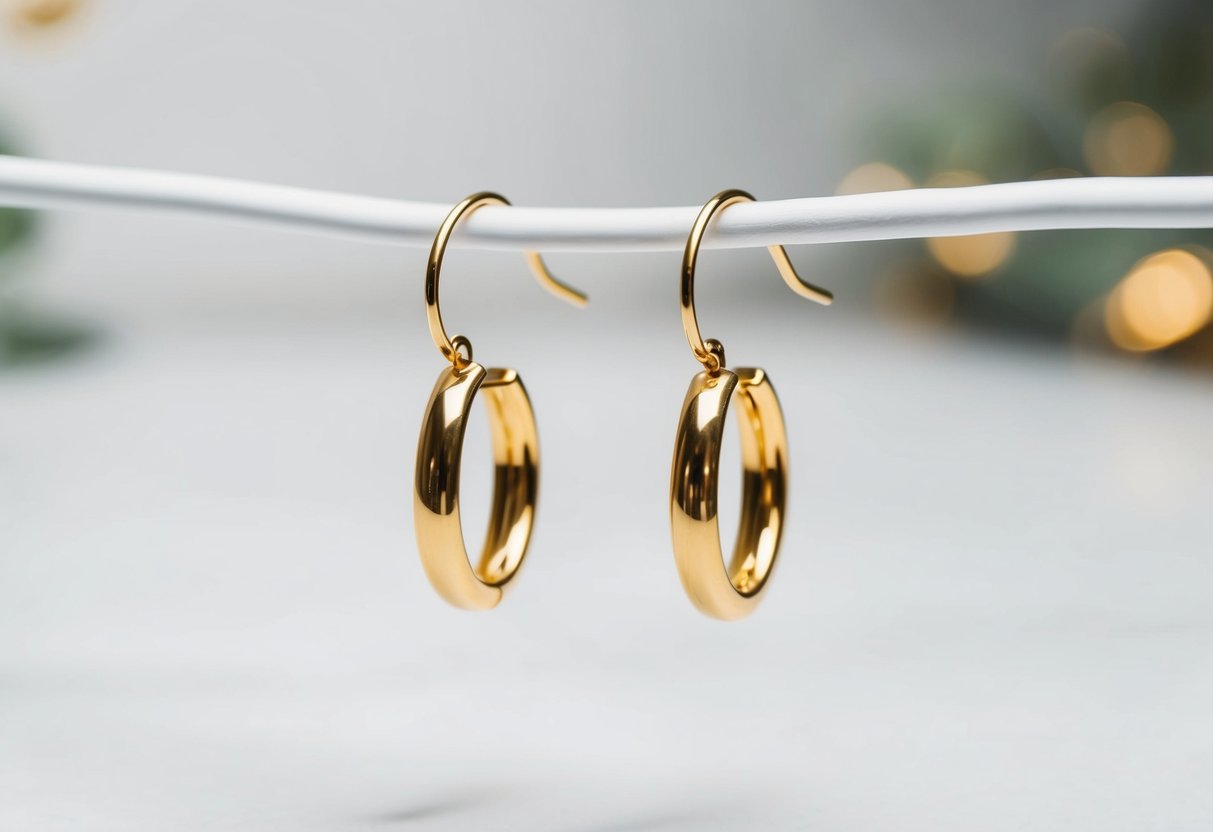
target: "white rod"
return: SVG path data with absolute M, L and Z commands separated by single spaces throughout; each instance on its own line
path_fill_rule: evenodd
M 723 214 L 705 246 L 724 248 L 963 235 L 986 232 L 1092 228 L 1213 228 L 1213 177 L 1079 178 L 940 189 L 919 189 L 870 194 L 805 198 L 738 204 Z M 228 219 L 316 233 L 427 247 L 449 206 L 304 189 L 210 177 L 0 156 L 0 205 L 36 208 L 122 208 Z M 504 250 L 577 251 L 649 251 L 682 249 L 699 205 L 676 207 L 601 209 L 571 208 L 488 207 L 475 213 L 457 235 L 457 245 Z

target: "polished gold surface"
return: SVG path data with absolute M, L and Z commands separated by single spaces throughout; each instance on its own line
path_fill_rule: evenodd
M 705 370 L 695 375 L 687 392 L 676 436 L 671 479 L 671 527 L 675 560 L 684 589 L 694 605 L 707 616 L 733 621 L 753 613 L 776 561 L 784 523 L 787 485 L 787 439 L 779 402 L 767 376 L 762 369 L 738 368 L 734 373 L 721 368 L 715 375 Z M 730 398 L 736 401 L 743 470 L 741 519 L 731 557 L 726 568 L 720 537 L 718 495 L 720 453 Z
M 490 609 L 499 603 L 509 582 L 515 577 L 527 551 L 536 509 L 539 464 L 537 428 L 529 399 L 517 372 L 509 369 L 487 369 L 470 360 L 461 368 L 449 367 L 441 371 L 425 411 L 418 446 L 414 494 L 415 531 L 423 567 L 436 592 L 453 605 L 467 609 Z M 466 425 L 473 399 L 479 391 L 485 403 L 490 426 L 495 470 L 493 494 L 487 534 L 477 565 L 473 569 L 464 544 L 459 507 L 460 462 Z
M 491 192 L 477 192 L 464 199 L 450 211 L 439 228 L 432 246 L 427 265 L 425 289 L 427 320 L 433 341 L 445 358 L 458 368 L 470 361 L 470 355 L 462 355 L 457 347 L 464 344 L 470 354 L 470 343 L 462 336 L 449 337 L 443 324 L 439 303 L 439 280 L 443 258 L 450 238 L 460 221 L 477 209 L 486 205 L 507 205 L 511 204 L 502 196 Z M 577 306 L 584 306 L 588 301 L 587 296 L 570 286 L 556 279 L 537 252 L 528 252 L 526 258 L 539 284 L 553 294 Z
M 423 567 L 434 589 L 451 604 L 466 609 L 490 609 L 498 604 L 523 562 L 532 532 L 538 492 L 538 435 L 532 407 L 519 375 L 512 369 L 486 368 L 474 361 L 471 342 L 461 334 L 449 338 L 443 325 L 439 303 L 439 280 L 446 247 L 459 222 L 482 205 L 509 204 L 502 195 L 481 191 L 459 202 L 447 215 L 436 234 L 427 265 L 425 292 L 428 325 L 434 341 L 451 366 L 441 371 L 426 408 L 418 444 L 414 488 L 415 533 Z M 489 523 L 481 555 L 473 568 L 464 543 L 459 507 L 460 466 L 465 430 L 472 402 L 479 391 L 486 405 L 491 432 L 495 472 Z M 574 305 L 584 306 L 585 295 L 555 279 L 538 253 L 527 253 L 528 262 L 541 285 Z
M 525 252 L 525 256 L 533 274 L 540 285 L 554 295 L 577 307 L 582 308 L 588 304 L 588 295 L 557 279 L 547 266 L 541 255 L 537 252 Z
M 716 194 L 699 212 L 687 241 L 681 267 L 681 317 L 687 341 L 704 370 L 692 378 L 678 426 L 671 475 L 670 514 L 675 561 L 686 593 L 700 612 L 722 620 L 736 620 L 754 611 L 774 566 L 780 544 L 786 508 L 787 474 L 787 437 L 778 398 L 764 370 L 749 368 L 727 371 L 724 347 L 719 341 L 701 337 L 694 303 L 694 278 L 700 246 L 714 215 L 737 202 L 754 200 L 746 191 L 731 189 Z M 724 426 L 731 398 L 738 401 L 743 472 L 741 519 L 731 558 L 726 566 L 719 533 L 718 502 L 720 455 Z M 785 283 L 799 295 L 827 306 L 832 302 L 832 293 L 801 280 L 782 246 L 768 248 Z
M 741 201 L 754 201 L 753 195 L 738 189 L 728 189 L 717 194 L 704 205 L 696 219 L 686 245 L 681 267 L 681 292 L 680 297 L 683 328 L 690 346 L 697 359 L 711 372 L 724 367 L 723 348 L 717 341 L 703 339 L 697 321 L 694 300 L 694 278 L 699 249 L 703 238 L 713 218 L 727 207 Z M 784 248 L 777 245 L 768 249 L 785 283 L 798 295 L 824 305 L 832 304 L 832 293 L 805 281 L 796 272 Z

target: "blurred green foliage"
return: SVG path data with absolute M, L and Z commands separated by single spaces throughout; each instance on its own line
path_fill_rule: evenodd
M 1122 34 L 1084 27 L 1060 32 L 1033 96 L 1019 95 L 997 79 L 967 80 L 947 89 L 902 97 L 858 125 L 856 162 L 882 161 L 896 167 L 920 187 L 946 171 L 968 171 L 991 183 L 1109 172 L 1092 169 L 1091 136 L 1096 117 L 1117 102 L 1138 102 L 1160 116 L 1173 141 L 1162 174 L 1211 174 L 1213 166 L 1213 3 L 1194 0 L 1166 0 L 1150 4 L 1135 25 Z M 857 257 L 876 276 L 893 269 L 918 273 L 930 293 L 929 281 L 950 281 L 951 313 L 957 317 L 1058 336 L 1070 335 L 1079 316 L 1112 289 L 1142 257 L 1172 246 L 1197 245 L 1213 249 L 1213 232 L 1201 230 L 1097 230 L 1018 233 L 1012 254 L 997 270 L 977 279 L 951 276 L 918 240 L 875 247 Z
M 0 207 L 0 259 L 0 278 L 5 277 L 3 266 L 6 254 L 32 239 L 36 226 L 35 213 L 25 210 L 4 207 Z M 0 155 L 10 155 L 16 152 L 0 133 Z
M 34 311 L 21 301 L 18 287 L 20 272 L 29 260 L 18 255 L 29 251 L 36 239 L 39 226 L 39 215 L 32 211 L 0 207 L 0 368 L 31 364 L 62 357 L 90 344 L 95 340 L 95 334 L 91 329 Z M 0 134 L 0 154 L 15 153 L 12 143 Z

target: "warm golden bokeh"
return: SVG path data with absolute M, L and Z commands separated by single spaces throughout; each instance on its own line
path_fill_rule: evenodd
M 968 278 L 980 277 L 993 271 L 1007 261 L 1014 249 L 1016 234 L 1012 232 L 998 232 L 987 234 L 929 238 L 926 242 L 927 249 L 935 260 L 945 269 L 955 275 Z M 975 172 L 963 170 L 942 171 L 927 181 L 927 187 L 961 187 L 988 184 L 987 180 Z
M 1103 176 L 1146 176 L 1162 174 L 1167 170 L 1172 155 L 1174 140 L 1170 129 L 1164 120 L 1153 110 L 1140 103 L 1124 101 L 1113 104 L 1093 116 L 1084 136 L 1084 156 L 1092 173 Z
M 1107 29 L 1090 26 L 1079 26 L 1064 32 L 1054 43 L 1049 53 L 1046 63 L 1049 78 L 1055 83 L 1060 83 L 1072 93 L 1082 93 L 1083 81 L 1093 77 L 1119 88 L 1128 83 L 1132 73 L 1132 56 L 1128 47 L 1119 35 Z
M 935 173 L 925 182 L 925 187 L 934 188 L 963 187 L 989 184 L 988 179 L 973 170 L 954 169 Z
M 1213 278 L 1207 260 L 1192 251 L 1183 249 L 1169 249 L 1149 256 L 1136 264 L 1109 296 L 1105 304 L 1105 326 L 1109 337 L 1119 348 L 1137 352 L 1155 350 L 1168 346 L 1192 335 L 1205 326 L 1213 313 Z
M 873 300 L 875 309 L 882 317 L 926 327 L 937 327 L 943 325 L 950 317 L 954 310 L 956 299 L 955 282 L 936 270 L 922 268 L 914 264 L 898 264 L 883 275 L 874 286 Z
M 1072 168 L 1060 167 L 1043 170 L 1029 177 L 1031 181 L 1051 180 L 1073 178 L 1079 178 L 1083 176 L 1081 172 Z
M 846 195 L 893 191 L 911 188 L 914 184 L 907 175 L 893 166 L 883 162 L 869 162 L 854 169 L 845 176 L 836 189 L 836 195 Z
M 10 5 L 10 14 L 13 21 L 19 26 L 33 28 L 45 28 L 57 25 L 71 17 L 78 11 L 81 4 L 80 0 L 13 0 Z
M 1015 234 L 1010 232 L 952 237 L 930 238 L 927 242 L 928 250 L 939 264 L 954 275 L 971 278 L 983 276 L 995 270 L 1007 260 L 1014 248 Z

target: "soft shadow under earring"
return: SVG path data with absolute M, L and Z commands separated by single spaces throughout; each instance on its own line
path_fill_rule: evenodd
M 488 609 L 497 605 L 517 573 L 529 547 L 537 501 L 539 459 L 537 429 L 531 404 L 518 373 L 514 369 L 486 368 L 473 360 L 472 345 L 464 335 L 448 337 L 441 318 L 438 295 L 441 264 L 449 238 L 461 220 L 483 205 L 509 205 L 504 196 L 482 191 L 465 198 L 450 211 L 436 234 L 427 265 L 425 291 L 428 325 L 435 344 L 449 364 L 439 375 L 424 414 L 418 446 L 414 486 L 414 526 L 423 568 L 436 591 L 448 602 L 464 609 Z M 487 407 L 495 469 L 493 493 L 487 534 L 479 560 L 473 568 L 464 545 L 459 508 L 460 465 L 463 441 L 472 400 L 480 391 Z M 554 279 L 538 253 L 526 254 L 537 280 L 552 293 L 581 307 L 588 301 L 582 293 Z
M 753 612 L 769 579 L 778 553 L 786 515 L 788 452 L 786 431 L 778 398 L 766 372 L 757 368 L 726 369 L 724 346 L 716 339 L 702 339 L 696 318 L 693 289 L 697 256 L 704 235 L 715 214 L 740 201 L 753 201 L 751 194 L 735 189 L 718 193 L 701 209 L 686 244 L 681 269 L 681 314 L 684 331 L 692 351 L 704 368 L 690 382 L 676 436 L 671 478 L 670 509 L 672 537 L 676 564 L 684 590 L 696 608 L 708 616 L 725 620 L 739 619 Z M 741 517 L 732 556 L 726 569 L 719 533 L 718 508 L 719 459 L 728 407 L 733 397 L 738 402 L 743 481 Z M 827 306 L 833 295 L 800 279 L 782 246 L 770 246 L 770 252 L 786 284 L 799 295 Z

